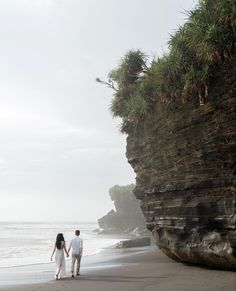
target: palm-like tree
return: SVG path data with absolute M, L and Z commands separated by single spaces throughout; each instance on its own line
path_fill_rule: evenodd
M 193 10 L 187 12 L 188 18 L 187 22 L 177 30 L 175 34 L 170 37 L 169 44 L 169 53 L 160 58 L 154 59 L 148 67 L 146 55 L 139 50 L 133 50 L 128 52 L 122 59 L 118 67 L 110 72 L 108 82 L 98 81 L 104 83 L 115 90 L 114 97 L 112 101 L 110 109 L 115 117 L 121 117 L 123 121 L 121 128 L 121 132 L 128 132 L 138 125 L 141 120 L 148 114 L 157 102 L 171 102 L 175 99 L 185 102 L 195 97 L 199 99 L 199 104 L 203 105 L 207 97 L 210 78 L 214 73 L 219 65 L 227 59 L 235 57 L 236 37 L 236 5 L 235 0 L 200 0 L 198 6 Z

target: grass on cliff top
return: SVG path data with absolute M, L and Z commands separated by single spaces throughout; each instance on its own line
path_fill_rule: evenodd
M 113 116 L 122 118 L 121 132 L 128 133 L 139 123 L 154 106 L 158 102 L 171 102 L 176 99 L 184 103 L 193 98 L 197 98 L 201 106 L 207 98 L 209 81 L 214 72 L 222 62 L 233 57 L 236 44 L 236 5 L 235 0 L 201 0 L 195 9 L 187 12 L 188 18 L 185 24 L 178 29 L 175 34 L 170 37 L 169 44 L 169 53 L 159 58 L 154 59 L 148 66 L 148 57 L 139 50 L 131 50 L 122 58 L 118 67 L 111 71 L 108 76 L 108 81 L 104 82 L 97 78 L 97 81 L 102 83 L 115 90 L 114 96 L 110 108 Z

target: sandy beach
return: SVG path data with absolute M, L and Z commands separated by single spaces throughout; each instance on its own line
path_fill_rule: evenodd
M 236 276 L 234 272 L 230 272 L 218 270 L 213 270 L 195 266 L 191 266 L 175 262 L 171 260 L 154 247 L 150 247 L 135 251 L 119 250 L 121 257 L 117 256 L 110 261 L 111 257 L 104 265 L 104 268 L 91 268 L 83 271 L 83 265 L 80 277 L 72 278 L 68 277 L 57 281 L 53 280 L 47 283 L 43 283 L 23 285 L 2 287 L 0 291 L 65 291 L 74 291 L 78 290 L 83 291 L 116 291 L 120 290 L 131 291 L 143 290 L 148 291 L 196 291 L 218 291 L 222 290 L 227 291 L 236 291 Z

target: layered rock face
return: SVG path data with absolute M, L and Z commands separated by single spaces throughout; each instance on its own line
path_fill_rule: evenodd
M 235 58 L 230 63 L 222 65 L 221 69 L 212 78 L 207 99 L 204 105 L 199 106 L 196 97 L 184 104 L 173 102 L 169 104 L 157 104 L 155 109 L 127 138 L 127 157 L 136 174 L 137 185 L 134 192 L 137 198 L 141 199 L 141 206 L 147 222 L 147 228 L 153 232 L 156 243 L 162 251 L 170 257 L 178 261 L 200 264 L 226 269 L 236 269 L 236 180 L 235 176 L 236 154 L 236 65 Z

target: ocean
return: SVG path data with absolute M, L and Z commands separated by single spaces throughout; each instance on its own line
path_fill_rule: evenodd
M 80 237 L 84 240 L 84 248 L 83 257 L 90 256 L 100 253 L 99 252 L 103 249 L 117 243 L 121 239 L 98 235 L 94 230 L 98 228 L 97 223 L 93 223 L 59 222 L 53 223 L 39 222 L 0 222 L 0 268 L 7 268 L 32 265 L 50 263 L 50 257 L 54 246 L 57 233 L 63 233 L 67 246 L 74 235 L 74 230 L 80 229 L 81 233 Z
M 133 252 L 142 252 L 146 250 L 141 248 L 125 249 L 115 249 L 114 245 L 127 237 L 104 235 L 99 235 L 94 230 L 98 229 L 97 223 L 85 222 L 81 223 L 73 222 L 11 222 L 0 222 L 0 287 L 5 286 L 49 282 L 55 279 L 55 262 L 50 261 L 51 254 L 55 243 L 56 235 L 63 232 L 67 247 L 70 241 L 74 236 L 74 231 L 79 228 L 81 232 L 81 237 L 84 241 L 84 248 L 81 266 L 81 274 L 83 275 L 89 272 L 93 269 L 111 268 L 123 265 L 119 260 L 123 257 L 128 255 Z M 71 258 L 66 258 L 66 277 L 70 277 L 70 272 Z

